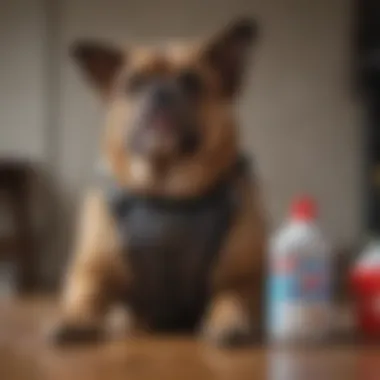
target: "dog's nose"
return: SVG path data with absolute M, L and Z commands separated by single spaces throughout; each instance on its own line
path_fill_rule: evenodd
M 168 108 L 174 105 L 175 101 L 175 94 L 173 90 L 173 89 L 168 86 L 164 85 L 159 85 L 161 86 L 156 86 L 153 91 L 153 101 L 157 108 Z

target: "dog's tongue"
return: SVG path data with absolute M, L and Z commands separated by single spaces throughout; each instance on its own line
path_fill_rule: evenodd
M 166 112 L 156 112 L 153 116 L 151 122 L 152 128 L 163 132 L 169 132 L 173 130 L 174 129 L 174 125 L 173 118 Z

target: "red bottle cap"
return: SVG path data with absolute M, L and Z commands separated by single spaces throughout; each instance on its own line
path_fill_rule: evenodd
M 309 221 L 314 220 L 317 216 L 317 206 L 315 201 L 311 197 L 305 196 L 303 197 L 297 198 L 293 203 L 291 207 L 291 213 L 292 219 L 296 220 Z

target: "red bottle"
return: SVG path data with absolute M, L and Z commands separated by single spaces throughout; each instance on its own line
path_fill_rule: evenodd
M 352 270 L 350 280 L 354 296 L 355 315 L 359 331 L 363 335 L 368 338 L 375 339 L 380 338 L 380 240 L 370 243 Z

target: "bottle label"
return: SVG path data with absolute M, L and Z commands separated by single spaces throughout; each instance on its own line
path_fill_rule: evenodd
M 306 303 L 315 302 L 322 302 L 327 300 L 330 296 L 329 291 L 330 286 L 329 281 L 329 269 L 327 263 L 327 261 L 319 258 L 303 258 L 299 260 L 298 267 L 298 283 L 297 287 L 299 291 L 299 300 Z
M 301 257 L 293 253 L 286 258 L 275 259 L 272 265 L 272 271 L 268 283 L 268 313 L 270 327 L 270 331 L 278 336 L 282 334 L 286 336 L 291 334 L 307 332 L 310 326 L 314 325 L 316 330 L 323 329 L 326 324 L 328 313 L 330 293 L 329 272 L 328 262 L 324 258 L 318 257 Z
M 277 335 L 285 334 L 292 329 L 292 325 L 296 316 L 297 285 L 296 270 L 296 260 L 292 257 L 281 258 L 273 261 L 272 266 L 272 271 L 268 283 L 268 309 L 269 327 L 270 331 Z

